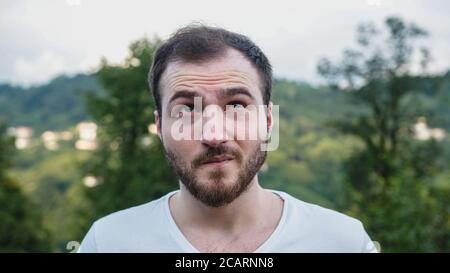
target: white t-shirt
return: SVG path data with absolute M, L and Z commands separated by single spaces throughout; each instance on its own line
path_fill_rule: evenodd
M 360 221 L 340 213 L 312 204 L 301 201 L 284 192 L 271 190 L 280 196 L 284 201 L 282 216 L 275 230 L 270 236 L 255 252 L 378 252 L 373 244 Z M 178 191 L 173 191 L 158 199 L 145 204 L 113 213 L 96 221 L 92 226 L 83 240 L 78 252 L 178 252 L 199 252 L 187 239 L 182 233 L 174 221 L 169 208 L 169 197 Z

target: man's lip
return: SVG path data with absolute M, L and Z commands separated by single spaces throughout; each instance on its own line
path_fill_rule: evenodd
M 235 159 L 231 156 L 225 155 L 221 156 L 216 156 L 209 159 L 203 162 L 203 164 L 219 163 L 222 162 L 231 160 Z

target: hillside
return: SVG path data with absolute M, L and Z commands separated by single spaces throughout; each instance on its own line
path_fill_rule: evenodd
M 84 105 L 83 94 L 88 90 L 99 92 L 101 88 L 94 76 L 81 74 L 73 77 L 61 76 L 56 78 L 49 83 L 44 85 L 28 88 L 15 87 L 7 84 L 0 85 L 0 118 L 6 119 L 10 126 L 30 126 L 38 133 L 47 130 L 62 130 L 72 126 L 78 122 L 88 118 Z

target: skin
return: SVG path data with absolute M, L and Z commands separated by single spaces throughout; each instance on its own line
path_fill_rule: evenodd
M 242 160 L 231 160 L 226 163 L 210 166 L 203 166 L 194 169 L 199 183 L 208 189 L 213 189 L 219 185 L 223 187 L 231 187 L 238 180 L 238 170 L 242 169 L 243 163 L 249 160 L 262 142 L 258 140 L 238 140 L 236 138 L 224 139 L 225 134 L 230 135 L 229 130 L 221 137 L 215 132 L 202 132 L 202 140 L 176 140 L 172 137 L 170 126 L 176 121 L 176 117 L 171 117 L 171 109 L 176 105 L 189 105 L 194 102 L 192 98 L 181 97 L 171 101 L 172 97 L 181 90 L 194 91 L 202 97 L 203 107 L 210 105 L 217 105 L 224 110 L 227 105 L 262 105 L 263 101 L 260 85 L 260 78 L 255 68 L 239 51 L 229 48 L 224 55 L 202 63 L 170 62 L 161 78 L 160 86 L 162 110 L 161 116 L 155 111 L 157 131 L 165 149 L 174 152 L 182 163 L 188 166 L 209 147 L 218 146 L 225 146 L 241 154 Z M 267 240 L 276 228 L 282 215 L 283 201 L 278 195 L 264 189 L 259 185 L 257 173 L 251 180 L 247 189 L 230 203 L 217 207 L 209 206 L 192 195 L 180 180 L 180 191 L 171 197 L 169 201 L 169 207 L 172 215 L 179 229 L 190 243 L 201 252 L 253 252 Z M 270 104 L 267 113 L 267 119 L 257 126 L 264 126 L 269 132 L 272 128 L 272 104 Z M 223 91 L 231 88 L 246 89 L 250 96 L 243 94 L 234 94 L 230 96 L 224 96 Z M 211 179 L 211 173 L 219 169 L 223 175 L 220 179 L 220 183 Z

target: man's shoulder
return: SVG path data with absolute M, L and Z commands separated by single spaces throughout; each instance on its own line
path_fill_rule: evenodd
M 335 251 L 358 251 L 362 248 L 367 236 L 362 223 L 357 219 L 340 212 L 314 204 L 303 201 L 292 196 L 287 193 L 281 192 L 281 194 L 288 203 L 286 219 L 287 224 L 286 231 L 296 237 L 290 239 L 295 239 L 311 241 L 314 245 L 319 247 L 317 250 L 328 249 Z M 322 248 L 318 246 L 327 244 Z
M 325 222 L 329 224 L 335 224 L 347 226 L 359 226 L 363 224 L 359 220 L 355 218 L 338 211 L 328 208 L 324 207 L 320 205 L 306 202 L 298 199 L 291 196 L 293 200 L 292 204 L 295 204 L 295 208 L 296 212 L 300 213 L 300 209 L 302 214 L 312 220 L 320 222 Z
M 115 212 L 101 218 L 94 222 L 84 239 L 80 248 L 80 252 L 128 252 L 155 251 L 159 247 L 163 249 L 161 245 L 161 241 L 167 241 L 165 216 L 166 210 L 165 203 L 170 193 L 160 198 L 137 206 Z
M 285 192 L 277 191 L 273 192 L 278 193 L 288 202 L 288 209 L 290 214 L 301 217 L 305 218 L 310 221 L 325 221 L 328 223 L 348 225 L 361 225 L 361 222 L 357 219 L 335 210 L 331 209 L 315 204 L 303 201 Z
M 166 201 L 167 195 L 165 195 L 159 198 L 140 205 L 117 211 L 103 217 L 95 221 L 94 225 L 97 231 L 106 229 L 110 230 L 111 229 L 118 228 L 122 230 L 127 230 L 142 226 L 147 222 L 154 222 L 155 217 L 157 219 L 162 217 L 164 212 L 164 201 Z

